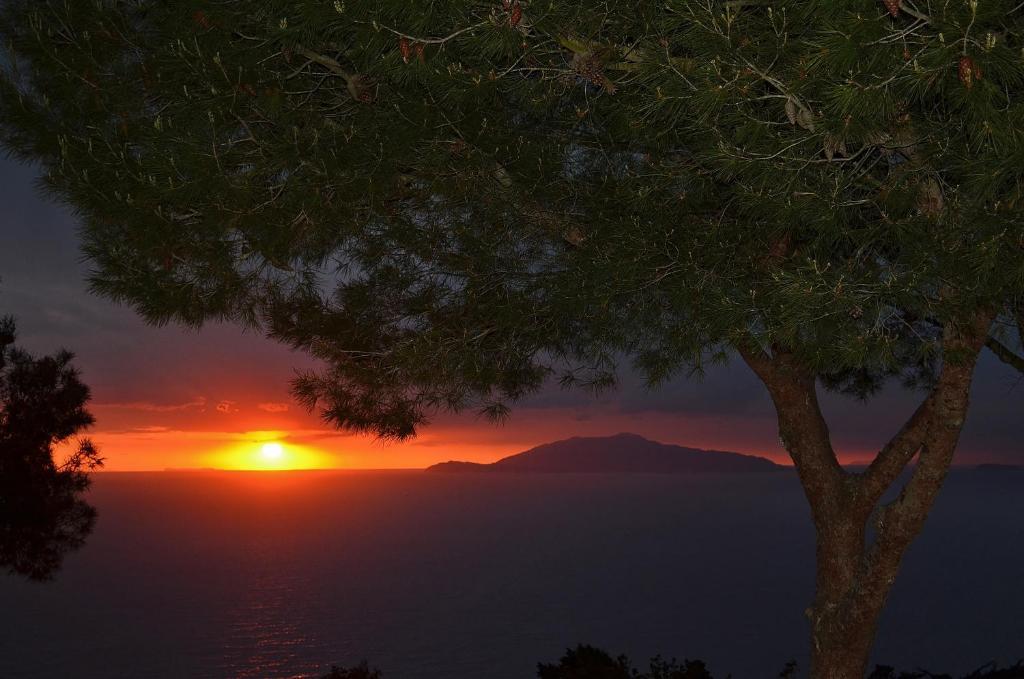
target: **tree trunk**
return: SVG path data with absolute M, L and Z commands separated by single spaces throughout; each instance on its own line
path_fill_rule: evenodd
M 993 314 L 980 312 L 967 327 L 946 326 L 943 333 L 943 365 L 934 388 L 905 425 L 881 451 L 862 474 L 848 472 L 839 465 L 817 397 L 815 376 L 786 351 L 774 346 L 771 353 L 740 346 L 742 356 L 767 387 L 778 414 L 780 439 L 792 458 L 811 509 L 817 536 L 817 572 L 814 604 L 806 611 L 811 623 L 811 678 L 816 679 L 864 679 L 878 622 L 904 552 L 922 528 L 950 466 L 967 411 L 969 390 L 977 357 L 987 337 Z M 881 506 L 880 499 L 916 455 L 918 463 L 896 499 Z M 874 538 L 868 541 L 870 524 Z
M 811 624 L 811 676 L 817 679 L 863 679 L 867 669 L 870 651 L 876 632 L 878 619 L 886 597 L 866 597 L 866 590 L 876 589 L 861 581 L 864 576 L 858 566 L 863 564 L 865 556 L 865 526 L 859 516 L 848 517 L 838 517 L 839 524 L 826 536 L 819 531 L 817 553 L 817 578 L 814 605 L 807 611 Z M 884 585 L 887 593 L 888 587 L 883 580 L 872 584 Z
M 811 650 L 811 676 L 815 679 L 864 679 L 871 649 L 876 631 L 878 610 L 870 620 L 840 621 L 826 629 L 819 628 L 813 632 L 814 645 Z M 816 606 L 825 603 L 820 601 Z

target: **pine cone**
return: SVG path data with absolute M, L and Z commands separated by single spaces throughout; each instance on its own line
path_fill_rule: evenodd
M 573 70 L 581 77 L 591 83 L 603 88 L 610 94 L 614 94 L 616 89 L 613 83 L 604 76 L 601 59 L 597 55 L 592 52 L 578 53 L 574 54 L 572 62 Z
M 982 75 L 981 70 L 974 62 L 970 56 L 964 55 L 960 57 L 958 65 L 958 78 L 965 88 L 970 89 L 976 81 L 981 80 Z
M 563 239 L 569 244 L 575 247 L 579 247 L 586 237 L 583 231 L 577 226 L 570 226 L 563 234 Z
M 901 9 L 901 0 L 883 0 L 883 3 L 887 9 L 890 15 L 895 18 L 895 17 L 899 16 Z
M 403 60 L 403 62 L 408 63 L 411 50 L 409 41 L 404 37 L 399 40 L 399 47 Z
M 509 24 L 512 28 L 518 26 L 522 18 L 523 12 L 522 7 L 519 2 L 514 2 L 512 5 L 509 17 Z

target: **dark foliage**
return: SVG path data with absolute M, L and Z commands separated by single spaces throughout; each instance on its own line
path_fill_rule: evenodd
M 1019 661 L 1012 666 L 1001 668 L 992 663 L 986 665 L 962 677 L 961 679 L 1021 679 L 1024 675 L 1024 661 Z M 878 665 L 867 679 L 953 679 L 953 675 L 945 674 L 935 674 L 922 670 L 911 672 L 898 672 L 890 666 Z
M 358 665 L 351 668 L 344 668 L 336 666 L 332 666 L 331 670 L 320 679 L 381 679 L 381 673 L 376 669 L 369 668 L 368 663 L 364 661 Z
M 567 650 L 557 664 L 538 663 L 537 679 L 715 679 L 705 664 L 701 660 L 666 661 L 659 657 L 652 659 L 646 672 L 636 669 L 625 655 L 613 656 L 601 649 L 589 645 L 582 644 Z M 1024 679 L 1024 660 L 1003 669 L 990 663 L 958 679 Z M 899 672 L 890 666 L 878 665 L 867 679 L 955 679 L 951 674 L 937 674 L 922 670 L 910 672 Z M 370 669 L 364 660 L 360 665 L 348 669 L 335 666 L 320 679 L 383 679 L 379 669 Z M 790 661 L 777 676 L 782 679 L 798 676 L 799 668 L 796 662 Z
M 936 4 L 925 18 L 854 0 L 717 3 L 608 2 L 547 4 L 452 0 L 443 2 L 192 3 L 7 0 L 0 11 L 0 147 L 45 169 L 44 189 L 79 215 L 94 291 L 131 305 L 153 323 L 229 320 L 255 327 L 323 362 L 323 370 L 304 374 L 293 385 L 298 399 L 341 428 L 408 438 L 440 411 L 472 409 L 496 419 L 551 377 L 568 386 L 611 387 L 623 360 L 654 385 L 676 375 L 697 375 L 738 346 L 786 348 L 833 389 L 867 398 L 889 377 L 927 388 L 943 354 L 941 326 L 966 321 L 978 307 L 1003 310 L 991 347 L 1006 362 L 1024 367 L 1017 328 L 1022 306 L 1022 105 L 1024 12 L 1017 0 Z
M 632 679 L 638 675 L 631 667 L 627 658 L 623 654 L 614 659 L 606 651 L 587 645 L 580 645 L 573 649 L 568 649 L 557 665 L 553 664 L 538 663 L 538 670 L 537 674 L 540 679 L 580 679 L 584 678 L 603 679 Z
M 97 511 L 80 497 L 90 484 L 88 471 L 101 465 L 101 459 L 90 441 L 81 439 L 61 464 L 54 462 L 54 446 L 67 442 L 94 421 L 85 406 L 91 394 L 71 364 L 73 355 L 65 351 L 38 359 L 14 346 L 15 326 L 12 319 L 3 317 L 0 321 L 0 569 L 36 580 L 51 579 L 59 568 L 66 553 L 80 547 L 93 527 Z
M 603 650 L 587 645 L 579 645 L 574 649 L 568 649 L 557 665 L 538 663 L 538 679 L 713 679 L 705 664 L 698 660 L 684 660 L 681 665 L 677 660 L 666 661 L 658 657 L 651 660 L 649 670 L 643 673 L 632 667 L 627 657 L 623 655 L 613 658 Z

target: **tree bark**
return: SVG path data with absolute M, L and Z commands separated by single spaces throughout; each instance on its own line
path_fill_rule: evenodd
M 849 473 L 840 466 L 818 403 L 815 375 L 784 349 L 774 348 L 770 353 L 741 346 L 740 354 L 766 385 L 778 413 L 780 438 L 794 462 L 811 509 L 816 533 L 817 585 L 812 606 L 806 610 L 811 626 L 811 675 L 813 679 L 864 679 L 878 621 L 905 550 L 920 531 L 947 474 L 967 412 L 969 390 L 976 360 L 987 338 L 993 314 L 979 313 L 966 327 L 949 324 L 943 332 L 943 366 L 934 387 L 917 410 L 862 474 Z M 891 503 L 879 505 L 882 497 L 916 455 L 918 462 L 905 486 Z

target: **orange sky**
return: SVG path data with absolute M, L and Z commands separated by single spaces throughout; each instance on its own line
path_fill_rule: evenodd
M 233 468 L 421 468 L 439 461 L 454 459 L 488 462 L 539 444 L 571 436 L 599 436 L 631 431 L 665 442 L 769 455 L 781 462 L 786 461 L 779 450 L 767 450 L 758 445 L 759 431 L 774 423 L 744 423 L 749 436 L 740 435 L 735 423 L 715 418 L 681 418 L 677 415 L 643 413 L 629 414 L 607 412 L 597 403 L 593 415 L 574 409 L 522 409 L 515 412 L 507 424 L 495 426 L 480 421 L 472 415 L 447 418 L 423 429 L 415 439 L 401 443 L 379 441 L 372 437 L 336 432 L 287 401 L 250 403 L 235 401 L 212 402 L 199 397 L 173 405 L 138 402 L 93 404 L 98 426 L 89 434 L 102 449 L 107 470 L 132 471 L 204 467 Z M 268 459 L 261 454 L 262 444 L 271 441 L 283 443 L 284 453 L 280 459 Z
M 490 462 L 536 445 L 573 436 L 603 436 L 629 431 L 665 443 L 762 455 L 782 464 L 790 463 L 777 438 L 777 425 L 767 395 L 743 366 L 735 366 L 717 376 L 721 385 L 691 385 L 665 396 L 638 394 L 635 385 L 596 400 L 579 394 L 549 391 L 515 409 L 506 424 L 495 426 L 469 413 L 443 416 L 422 429 L 416 438 L 402 443 L 377 441 L 374 437 L 348 434 L 331 428 L 292 402 L 287 388 L 297 356 L 264 339 L 250 336 L 237 341 L 265 353 L 262 362 L 243 352 L 216 368 L 192 365 L 176 374 L 184 384 L 202 388 L 190 394 L 167 388 L 181 397 L 171 401 L 113 397 L 143 391 L 136 385 L 126 389 L 120 377 L 111 383 L 98 379 L 91 409 L 98 422 L 89 434 L 101 448 L 109 471 L 135 471 L 209 467 L 235 469 L 331 468 L 379 469 L 420 468 L 451 459 Z M 833 440 L 844 464 L 868 461 L 916 405 L 914 401 L 898 395 L 865 405 L 827 395 L 822 401 L 828 419 L 834 423 Z M 1006 422 L 1005 414 L 979 407 L 969 421 L 958 463 L 1006 460 L 982 448 L 984 436 L 992 430 L 991 422 Z M 282 443 L 283 455 L 272 460 L 261 455 L 261 445 L 271 441 Z M 215 378 L 204 382 L 190 379 L 189 369 Z M 187 334 L 182 341 L 204 345 L 202 334 Z M 240 374 L 232 380 L 232 367 Z M 679 401 L 679 408 L 665 406 Z
M 117 309 L 101 321 L 112 328 L 108 333 L 85 333 L 76 344 L 79 365 L 94 395 L 90 408 L 98 421 L 89 433 L 105 455 L 107 471 L 132 471 L 211 467 L 237 469 L 322 468 L 386 469 L 423 467 L 450 459 L 489 462 L 543 443 L 575 436 L 604 436 L 628 431 L 665 443 L 762 455 L 784 464 L 790 463 L 778 440 L 776 418 L 764 386 L 740 362 L 713 369 L 703 383 L 678 380 L 653 393 L 625 374 L 622 388 L 598 398 L 552 386 L 513 409 L 510 419 L 498 427 L 470 413 L 440 416 L 408 443 L 383 443 L 372 437 L 340 433 L 294 403 L 287 388 L 297 369 L 317 368 L 311 360 L 260 336 L 225 325 L 212 325 L 197 333 L 171 327 L 147 328 L 127 309 Z M 844 463 L 865 462 L 916 408 L 917 396 L 894 389 L 865 404 L 831 395 L 823 396 L 823 409 L 833 428 L 833 441 Z M 1003 390 L 996 380 L 978 389 L 957 462 L 1016 461 L 1011 452 L 1020 445 L 1018 413 L 1024 390 Z M 261 445 L 271 440 L 283 444 L 282 457 L 269 460 L 260 454 Z M 50 351 L 53 340 L 26 334 L 27 343 Z M 1005 439 L 1001 451 L 988 443 Z

